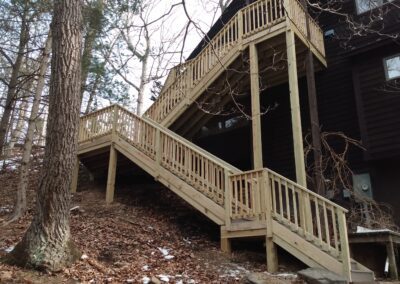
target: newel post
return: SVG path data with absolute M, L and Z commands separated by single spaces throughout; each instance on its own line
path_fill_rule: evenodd
M 227 230 L 229 230 L 231 223 L 232 198 L 232 191 L 230 179 L 230 175 L 231 173 L 225 167 L 224 172 L 224 198 L 225 220 L 225 226 L 221 227 L 221 240 L 220 238 L 221 246 L 221 250 L 226 253 L 230 253 L 231 251 L 231 242 L 228 236 L 227 235 Z
M 161 139 L 161 133 L 159 128 L 156 128 L 155 139 L 155 159 L 157 167 L 160 168 L 161 166 L 162 159 L 162 155 L 163 149 Z
M 112 111 L 113 115 L 112 124 L 112 138 L 113 140 L 116 139 L 117 130 L 118 122 L 118 105 L 114 105 Z
M 230 181 L 230 174 L 228 170 L 226 169 L 224 169 L 224 197 L 225 217 L 225 225 L 226 227 L 230 227 L 231 221 L 232 201 L 232 185 Z
M 351 275 L 351 264 L 349 246 L 347 228 L 345 212 L 341 210 L 337 209 L 338 219 L 339 234 L 340 240 L 341 255 L 343 276 L 347 278 L 349 282 L 352 282 Z
M 266 224 L 266 246 L 267 268 L 268 272 L 272 273 L 278 271 L 278 257 L 276 244 L 273 241 L 273 208 L 272 189 L 268 175 L 268 171 L 264 169 L 262 173 L 262 190 L 264 193 L 265 198 L 264 200 Z

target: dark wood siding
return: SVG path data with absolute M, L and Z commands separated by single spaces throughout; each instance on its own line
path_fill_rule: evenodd
M 358 56 L 354 62 L 355 76 L 359 83 L 359 88 L 358 99 L 360 114 L 364 121 L 365 125 L 363 134 L 366 138 L 369 159 L 383 159 L 387 158 L 400 157 L 400 90 L 394 93 L 387 91 L 387 83 L 385 78 L 385 74 L 383 60 L 385 57 L 393 55 L 400 52 L 400 47 L 396 45 L 386 46 Z

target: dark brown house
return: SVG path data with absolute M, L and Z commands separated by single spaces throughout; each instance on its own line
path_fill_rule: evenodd
M 400 9 L 392 7 L 390 3 L 369 7 L 361 0 L 346 0 L 341 6 L 340 13 L 347 13 L 354 18 L 354 23 L 364 23 L 370 25 L 368 29 L 360 27 L 354 31 L 344 18 L 329 12 L 323 12 L 318 15 L 318 21 L 324 32 L 327 63 L 327 67 L 316 73 L 316 83 L 320 126 L 322 132 L 343 132 L 346 136 L 360 141 L 365 150 L 352 146 L 348 153 L 348 160 L 351 168 L 354 173 L 353 182 L 355 188 L 363 188 L 362 192 L 378 201 L 390 204 L 393 208 L 396 222 L 400 223 L 400 138 Z M 265 165 L 290 178 L 295 178 L 288 87 L 286 83 L 265 90 L 261 96 L 261 105 L 266 108 L 273 106 L 273 110 L 262 117 L 263 152 Z M 235 127 L 231 116 L 216 116 L 192 138 L 196 143 L 220 157 L 243 169 L 251 169 L 251 123 L 244 119 Z M 308 134 L 310 127 L 309 108 L 306 77 L 302 76 L 299 80 L 300 101 L 303 131 L 303 136 Z M 234 12 L 243 5 L 243 1 L 234 1 L 220 21 L 208 32 L 211 38 Z M 371 18 L 375 15 L 385 15 L 382 21 L 371 24 Z M 331 143 L 341 152 L 341 142 L 332 140 Z M 190 56 L 194 58 L 201 48 L 201 44 Z M 227 121 L 230 127 L 219 127 Z M 249 106 L 251 102 L 244 100 L 242 104 Z M 241 145 L 241 151 L 237 151 L 237 145 Z M 226 141 L 235 142 L 226 145 Z

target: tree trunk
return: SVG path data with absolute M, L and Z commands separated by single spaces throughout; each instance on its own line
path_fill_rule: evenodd
M 97 2 L 87 5 L 95 5 L 87 8 L 89 9 L 87 28 L 87 31 L 84 42 L 84 46 L 82 58 L 81 79 L 81 102 L 83 99 L 84 92 L 86 89 L 86 82 L 88 77 L 89 71 L 90 66 L 92 61 L 92 55 L 95 44 L 96 37 L 100 31 L 102 26 L 103 10 L 103 0 L 97 0 Z
M 49 114 L 47 128 L 46 147 L 43 164 L 44 169 L 37 194 L 37 208 L 31 224 L 21 241 L 8 256 L 9 263 L 51 271 L 58 271 L 77 260 L 80 254 L 71 240 L 69 221 L 70 201 L 70 195 L 69 191 L 76 159 L 80 102 L 81 50 L 82 41 L 81 34 L 82 26 L 81 3 L 75 0 L 55 0 L 54 5 L 54 12 L 51 30 L 54 42 L 52 50 L 52 57 L 50 87 Z
M 22 101 L 19 107 L 20 108 L 16 125 L 11 134 L 10 141 L 8 144 L 7 149 L 7 155 L 8 157 L 11 155 L 13 148 L 14 150 L 15 145 L 21 138 L 26 119 L 26 113 L 28 106 L 27 100 L 23 100 L 25 101 Z
M 18 50 L 17 56 L 15 62 L 12 67 L 12 71 L 7 93 L 4 111 L 0 123 L 0 156 L 3 152 L 3 149 L 5 145 L 7 133 L 8 128 L 11 115 L 13 108 L 13 104 L 17 90 L 18 81 L 18 77 L 22 64 L 24 56 L 24 51 L 27 43 L 29 39 L 29 22 L 27 21 L 28 13 L 28 3 L 25 4 L 24 12 L 22 16 L 21 29 Z
M 138 93 L 137 104 L 137 109 L 136 113 L 139 117 L 140 116 L 142 115 L 143 103 L 144 97 L 145 87 L 147 83 L 147 77 L 148 61 L 150 53 L 150 47 L 151 49 L 150 42 L 150 37 L 148 32 L 147 25 L 146 25 L 144 29 L 144 33 L 146 44 L 145 52 L 141 58 L 142 64 L 142 68 L 141 72 L 139 89 Z
M 34 135 L 36 126 L 36 122 L 38 117 L 41 97 L 45 83 L 45 77 L 48 65 L 51 49 L 52 41 L 51 34 L 49 34 L 45 44 L 44 50 L 40 60 L 40 65 L 39 69 L 38 80 L 35 92 L 28 124 L 28 128 L 25 140 L 24 147 L 19 176 L 19 180 L 14 208 L 13 213 L 10 219 L 7 223 L 13 222 L 18 219 L 23 215 L 26 210 L 26 192 L 28 184 L 29 171 L 32 148 Z

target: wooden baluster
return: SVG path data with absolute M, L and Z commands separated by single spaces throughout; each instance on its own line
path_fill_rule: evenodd
M 298 230 L 298 210 L 297 205 L 296 192 L 294 184 L 292 187 L 292 195 L 294 215 L 294 219 L 295 229 Z
M 291 216 L 290 203 L 289 190 L 287 181 L 285 179 L 285 191 L 286 199 L 285 197 L 286 201 L 286 207 L 287 219 L 290 223 L 291 221 Z
M 334 247 L 337 252 L 339 252 L 338 236 L 337 231 L 337 224 L 336 215 L 336 211 L 333 205 L 331 205 L 332 217 L 333 230 L 334 238 Z
M 329 226 L 327 212 L 326 203 L 325 201 L 321 201 L 323 202 L 324 221 L 325 231 L 325 240 L 328 245 L 328 249 L 330 246 L 330 241 Z
M 284 217 L 283 203 L 282 196 L 282 182 L 280 178 L 278 180 L 278 192 L 279 200 L 280 212 L 279 210 L 280 219 L 282 220 Z
M 319 205 L 319 201 L 314 195 L 315 210 L 317 226 L 317 233 L 318 241 L 321 246 L 322 243 L 322 236 L 321 225 Z

